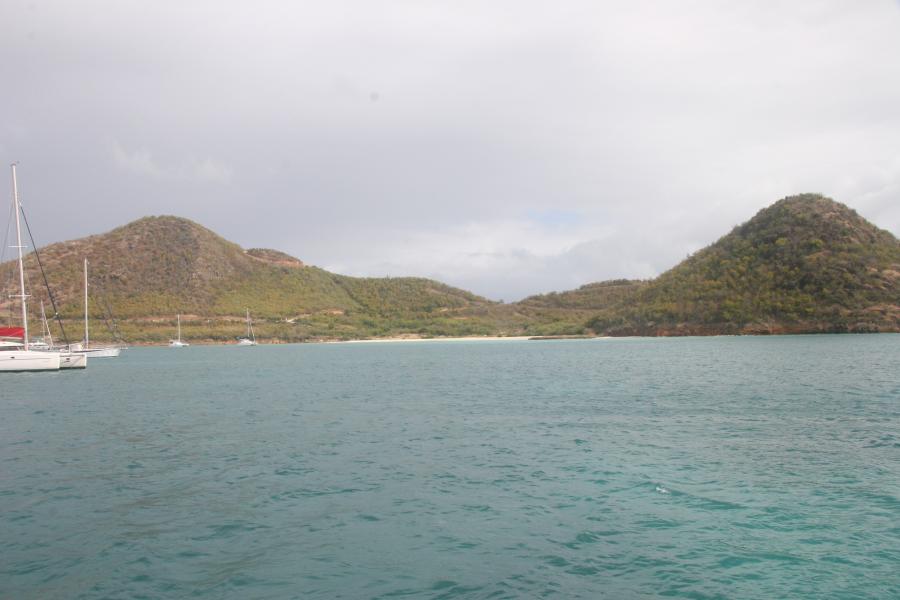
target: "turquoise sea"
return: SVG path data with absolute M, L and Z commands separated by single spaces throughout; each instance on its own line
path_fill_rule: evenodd
M 900 598 L 900 335 L 828 336 L 392 343 L 130 349 L 120 359 L 94 359 L 86 372 L 3 375 L 0 385 L 0 598 L 433 598 Z

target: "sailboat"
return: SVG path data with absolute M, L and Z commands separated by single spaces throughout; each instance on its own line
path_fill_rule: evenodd
M 88 281 L 87 274 L 88 262 L 85 257 L 84 263 L 84 343 L 73 346 L 72 351 L 78 354 L 88 355 L 92 357 L 101 358 L 116 357 L 120 355 L 121 348 L 115 346 L 94 348 L 90 347 L 88 308 Z
M 53 341 L 46 315 L 43 298 L 40 302 L 41 314 L 41 321 L 42 329 L 40 338 L 36 338 L 31 341 L 30 347 L 35 350 L 39 350 L 44 351 L 53 350 Z
M 30 344 L 30 348 L 37 351 L 46 352 L 58 352 L 60 355 L 60 369 L 77 369 L 86 368 L 87 364 L 87 356 L 73 351 L 71 347 L 56 349 L 54 345 L 45 311 L 44 303 L 41 299 L 41 313 L 42 337 L 32 341 Z
M 16 165 L 12 163 L 13 207 L 15 212 L 20 292 L 17 296 L 21 302 L 22 328 L 4 328 L 0 333 L 4 336 L 0 343 L 0 372 L 39 371 L 59 371 L 61 362 L 61 356 L 59 352 L 49 352 L 32 350 L 29 346 L 27 310 L 23 256 L 23 246 L 21 236 L 20 215 L 21 207 L 18 197 L 16 177 Z M 15 342 L 17 338 L 21 338 L 21 343 Z
M 169 347 L 186 347 L 190 344 L 181 340 L 181 334 L 180 313 L 177 316 L 177 338 L 174 340 L 170 340 Z
M 60 356 L 60 369 L 82 369 L 87 367 L 87 355 L 77 353 L 71 350 L 63 349 L 57 350 L 50 350 L 53 352 L 58 352 Z
M 247 308 L 246 315 L 247 329 L 247 333 L 246 337 L 242 338 L 238 338 L 237 345 L 242 346 L 256 346 L 257 344 L 254 333 L 252 327 L 252 322 L 250 318 L 249 308 Z

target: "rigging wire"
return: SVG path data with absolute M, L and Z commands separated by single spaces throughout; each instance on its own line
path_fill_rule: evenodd
M 107 296 L 105 294 L 102 298 L 106 312 L 104 319 L 110 332 L 118 343 L 124 344 L 125 340 L 122 336 L 119 331 L 117 322 L 112 312 L 112 309 Z
M 23 207 L 20 206 L 22 215 L 32 246 L 44 283 L 54 314 L 54 316 L 60 328 L 64 342 L 68 346 L 70 342 L 65 331 L 63 323 L 58 311 L 52 291 L 49 285 L 41 259 L 36 245 Z
M 119 331 L 117 322 L 114 316 L 109 300 L 109 295 L 106 287 L 107 277 L 102 277 L 94 285 L 94 289 L 99 291 L 94 294 L 95 301 L 102 302 L 101 311 L 101 315 L 109 332 L 117 343 L 123 344 L 126 342 Z

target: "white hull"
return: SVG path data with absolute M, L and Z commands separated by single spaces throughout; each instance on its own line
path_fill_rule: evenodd
M 84 369 L 87 365 L 87 355 L 76 353 L 62 352 L 60 355 L 60 369 Z
M 256 346 L 257 344 L 256 342 L 249 339 L 244 338 L 240 338 L 237 343 L 238 346 Z
M 121 351 L 121 348 L 115 347 L 104 348 L 73 350 L 74 353 L 95 358 L 103 358 L 118 357 Z
M 53 352 L 46 352 L 18 350 L 0 352 L 0 372 L 35 371 L 54 371 L 61 369 L 61 357 L 59 353 Z

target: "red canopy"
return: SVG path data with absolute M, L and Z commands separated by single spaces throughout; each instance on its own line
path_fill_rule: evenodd
M 11 338 L 24 338 L 24 328 L 20 327 L 0 327 L 0 338 L 4 337 Z

